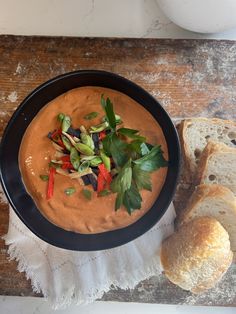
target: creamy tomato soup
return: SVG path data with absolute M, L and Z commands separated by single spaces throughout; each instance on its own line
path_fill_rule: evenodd
M 116 211 L 114 209 L 116 194 L 112 193 L 103 197 L 98 197 L 96 192 L 92 192 L 92 200 L 86 199 L 82 192 L 83 188 L 77 180 L 58 174 L 55 175 L 54 189 L 53 197 L 48 200 L 46 196 L 47 183 L 40 179 L 40 174 L 48 174 L 48 162 L 55 157 L 55 149 L 50 141 L 47 137 L 48 132 L 58 127 L 57 115 L 62 112 L 72 118 L 72 122 L 74 126 L 78 126 L 83 125 L 88 128 L 93 124 L 99 124 L 104 113 L 100 103 L 101 93 L 110 98 L 113 103 L 115 113 L 121 116 L 125 127 L 139 130 L 141 135 L 146 137 L 148 143 L 155 145 L 161 145 L 165 158 L 168 159 L 167 145 L 162 131 L 159 125 L 149 112 L 136 102 L 126 95 L 114 90 L 97 87 L 81 87 L 70 91 L 58 97 L 43 107 L 30 124 L 26 131 L 21 144 L 19 156 L 19 163 L 23 180 L 27 190 L 34 200 L 38 208 L 47 219 L 56 225 L 64 229 L 82 233 L 97 233 L 120 228 L 130 225 L 141 217 L 150 209 L 161 190 L 166 177 L 167 168 L 161 168 L 151 174 L 152 186 L 152 192 L 145 190 L 141 190 L 142 202 L 142 206 L 140 210 L 136 210 L 130 215 L 124 207 Z M 93 111 L 100 113 L 92 122 L 82 118 L 88 113 Z M 74 187 L 76 191 L 73 195 L 67 195 L 63 192 L 69 187 Z M 93 191 L 91 185 L 85 188 Z

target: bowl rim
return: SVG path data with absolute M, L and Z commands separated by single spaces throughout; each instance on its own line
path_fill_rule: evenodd
M 79 70 L 68 72 L 52 78 L 36 87 L 21 103 L 10 119 L 4 131 L 0 145 L 0 179 L 3 189 L 10 204 L 17 215 L 30 230 L 41 239 L 50 244 L 65 249 L 81 251 L 95 251 L 113 248 L 129 242 L 139 237 L 153 227 L 162 217 L 168 208 L 173 198 L 178 182 L 180 170 L 180 143 L 178 133 L 169 115 L 159 102 L 145 90 L 135 83 L 117 74 L 111 72 L 100 70 Z M 20 198 L 14 196 L 8 182 L 3 164 L 4 156 L 4 149 L 9 144 L 8 140 L 10 132 L 22 111 L 33 98 L 37 96 L 47 88 L 52 86 L 69 78 L 80 77 L 86 76 L 92 76 L 102 78 L 107 78 L 115 82 L 123 84 L 135 94 L 140 95 L 142 99 L 149 98 L 150 104 L 155 103 L 159 113 L 163 115 L 173 137 L 172 141 L 175 145 L 173 149 L 175 153 L 174 166 L 168 168 L 167 176 L 161 191 L 153 205 L 143 216 L 135 222 L 123 228 L 113 230 L 94 234 L 83 234 L 65 230 L 55 225 L 44 217 L 33 201 L 31 196 L 27 192 L 23 184 L 20 175 L 17 182 L 20 180 L 23 187 L 25 206 L 29 203 L 32 209 L 28 211 L 29 217 L 27 217 L 24 211 L 19 205 Z M 162 205 L 155 217 L 154 209 L 157 204 L 161 194 L 163 193 L 164 187 L 168 188 L 168 195 L 162 198 Z M 155 120 L 160 123 L 150 110 L 143 103 L 137 102 L 151 113 Z M 169 183 L 168 187 L 166 187 L 169 172 L 172 171 L 170 175 L 172 179 Z M 136 101 L 131 95 L 123 91 L 122 92 Z M 120 91 L 121 90 L 104 85 L 102 86 Z M 101 86 L 88 84 L 79 86 Z M 49 102 L 45 102 L 38 111 L 48 103 Z M 18 157 L 18 153 L 16 157 L 19 172 Z M 169 146 L 166 138 L 168 150 L 169 152 Z M 31 118 L 26 127 L 31 123 Z M 58 96 L 65 92 L 58 93 Z

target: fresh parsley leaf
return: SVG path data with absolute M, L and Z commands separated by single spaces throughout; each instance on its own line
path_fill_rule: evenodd
M 120 116 L 116 114 L 115 115 L 116 123 L 117 125 L 122 123 L 124 121 L 122 121 Z M 107 117 L 105 115 L 102 119 L 103 123 L 105 121 L 107 121 Z
M 91 191 L 87 189 L 83 189 L 82 192 L 85 198 L 89 200 L 91 200 L 92 196 L 92 192 Z
M 149 143 L 146 143 L 146 145 L 150 152 L 150 150 L 155 146 Z
M 107 156 L 111 156 L 110 145 L 111 145 L 111 141 L 112 133 L 109 134 L 102 140 L 103 148 L 104 151 Z
M 70 154 L 70 160 L 75 170 L 78 170 L 80 163 L 80 159 L 78 151 L 75 149 L 77 148 L 71 147 Z
M 128 128 L 121 128 L 117 130 L 119 133 L 128 137 L 131 137 L 139 132 L 140 131 Z
M 120 171 L 115 179 L 113 179 L 113 180 L 110 187 L 111 187 L 112 192 L 117 193 L 117 195 L 115 205 L 115 210 L 117 210 L 121 207 L 123 203 L 124 197 L 125 192 L 130 189 L 132 181 L 132 174 L 131 161 L 129 160 Z
M 139 139 L 137 139 L 132 141 L 128 144 L 128 152 L 130 157 L 134 160 L 135 160 L 149 153 L 150 151 L 146 143 Z
M 112 157 L 115 163 L 118 167 L 122 167 L 127 161 L 129 157 L 127 153 L 128 144 L 121 140 L 119 138 L 116 134 L 117 133 L 113 133 L 108 137 L 110 138 L 107 144 L 109 145 L 109 150 Z
M 141 169 L 140 169 L 139 165 L 134 165 L 132 173 L 133 179 L 136 184 L 138 189 L 140 190 L 145 189 L 149 191 L 152 191 L 152 185 L 150 175 L 150 173 Z
M 150 150 L 146 143 L 141 143 L 140 147 L 141 151 L 141 155 L 143 156 L 148 154 L 150 151 Z
M 120 171 L 116 177 L 113 180 L 111 184 L 111 189 L 113 192 L 122 193 L 123 193 L 130 188 L 132 179 L 132 172 L 131 165 L 131 161 L 129 160 Z
M 115 211 L 116 211 L 122 206 L 123 202 L 123 193 L 118 193 L 116 198 L 115 205 Z
M 130 215 L 131 215 L 134 210 L 142 208 L 141 207 L 142 198 L 137 188 L 133 182 L 131 186 L 124 194 L 123 201 L 123 203 L 127 210 Z
M 65 188 L 64 193 L 67 195 L 71 195 L 75 193 L 76 191 L 77 190 L 73 187 L 70 187 L 66 189 Z
M 116 120 L 115 115 L 113 109 L 113 105 L 110 99 L 109 98 L 105 99 L 103 94 L 101 97 L 101 104 L 106 114 L 107 120 L 111 129 L 114 131 L 116 128 Z
M 161 150 L 161 146 L 154 146 L 149 153 L 142 157 L 142 158 L 132 161 L 136 164 L 139 165 L 140 169 L 145 170 L 143 171 L 151 172 L 156 170 L 160 168 L 161 167 L 165 167 L 169 164 L 168 163 L 164 158 L 163 155 L 163 151 Z
M 99 114 L 98 112 L 92 112 L 84 116 L 84 119 L 87 120 L 91 120 L 97 117 Z
M 49 180 L 49 176 L 47 175 L 40 175 L 40 179 L 43 181 L 48 181 Z
M 127 150 L 128 148 L 128 153 L 131 159 L 135 160 L 136 159 L 140 158 L 142 156 L 141 151 L 141 146 L 143 142 L 139 140 L 135 140 L 131 141 L 128 145 Z
M 71 125 L 71 119 L 70 117 L 65 115 L 62 122 L 62 130 L 63 132 L 67 132 L 69 128 Z
M 112 156 L 112 157 L 114 161 L 117 166 L 121 167 L 124 165 L 128 158 L 126 151 L 128 144 L 121 140 L 119 138 L 116 134 L 117 133 L 110 133 L 102 140 L 104 151 L 107 156 Z
M 132 139 L 139 140 L 143 142 L 147 141 L 146 140 L 146 138 L 137 134 L 140 131 L 136 130 L 127 128 L 121 128 L 117 130 L 118 133 L 123 135 Z

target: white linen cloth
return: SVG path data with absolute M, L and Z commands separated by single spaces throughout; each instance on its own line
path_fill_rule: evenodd
M 36 292 L 42 292 L 45 298 L 52 302 L 52 307 L 56 309 L 64 307 L 73 303 L 79 304 L 91 302 L 98 298 L 102 297 L 103 293 L 108 291 L 111 285 L 125 289 L 132 288 L 142 280 L 152 276 L 160 274 L 162 270 L 159 253 L 160 245 L 163 239 L 170 235 L 174 229 L 174 225 L 175 211 L 172 203 L 166 212 L 159 222 L 149 231 L 137 239 L 117 248 L 102 251 L 84 252 L 71 251 L 55 247 L 43 241 L 33 234 L 21 221 L 10 207 L 10 216 L 8 233 L 4 237 L 6 245 L 9 245 L 8 251 L 10 258 L 18 260 L 18 270 L 26 273 L 27 278 L 31 280 L 33 290 Z

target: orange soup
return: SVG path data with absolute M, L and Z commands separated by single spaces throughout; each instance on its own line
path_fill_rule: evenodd
M 78 126 L 84 125 L 87 129 L 93 124 L 99 124 L 104 114 L 104 112 L 100 102 L 102 94 L 110 98 L 114 107 L 114 112 L 122 118 L 123 124 L 126 128 L 139 130 L 140 135 L 145 136 L 149 144 L 161 146 L 165 159 L 168 159 L 167 145 L 161 127 L 147 110 L 128 96 L 117 91 L 105 88 L 97 87 L 82 87 L 71 90 L 66 93 L 61 95 L 43 107 L 30 124 L 26 131 L 21 144 L 19 156 L 19 163 L 23 180 L 26 188 L 28 192 L 32 197 L 38 208 L 47 219 L 56 225 L 64 229 L 82 233 L 97 233 L 120 228 L 130 225 L 144 215 L 150 208 L 160 193 L 166 177 L 167 168 L 165 167 L 151 173 L 152 191 L 144 190 L 140 191 L 142 198 L 142 204 L 141 209 L 136 210 L 129 214 L 124 206 L 116 211 L 114 210 L 116 194 L 112 193 L 103 197 L 98 197 L 96 192 L 93 191 L 92 186 L 86 186 L 86 189 L 91 190 L 91 200 L 85 198 L 83 194 L 84 185 L 83 187 L 78 180 L 58 174 L 55 175 L 53 198 L 46 199 L 47 182 L 41 179 L 40 175 L 48 173 L 48 165 L 51 159 L 55 158 L 55 148 L 47 136 L 48 132 L 58 128 L 57 115 L 62 112 L 72 118 L 73 125 Z M 99 115 L 92 120 L 83 119 L 90 112 L 97 112 Z M 65 190 L 69 187 L 74 188 L 75 192 L 71 195 L 65 194 Z

